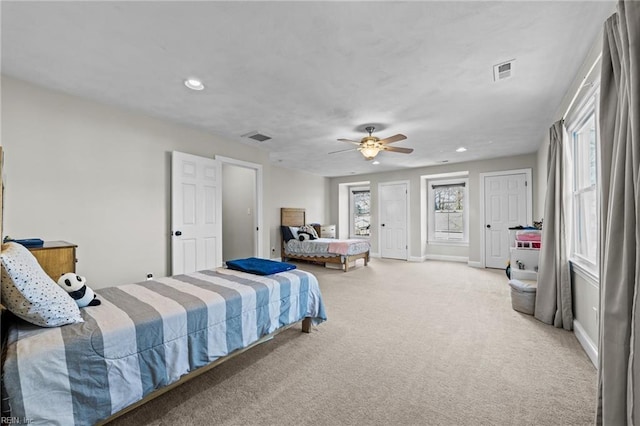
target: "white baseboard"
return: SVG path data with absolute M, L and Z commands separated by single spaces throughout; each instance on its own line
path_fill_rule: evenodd
M 468 261 L 468 266 L 478 268 L 484 268 L 484 267 L 480 261 Z
M 574 333 L 579 342 L 585 351 L 587 355 L 593 364 L 597 368 L 598 366 L 598 351 L 597 347 L 590 338 L 585 331 L 578 321 L 574 320 L 573 323 Z
M 468 261 L 468 257 L 460 256 L 435 255 L 426 255 L 424 260 L 432 260 L 445 261 L 460 262 L 467 263 Z
M 407 261 L 412 262 L 423 262 L 427 260 L 447 261 L 467 263 L 468 261 L 468 257 L 458 256 L 436 255 L 425 255 L 423 256 L 412 256 L 408 257 Z M 376 257 L 380 258 L 381 257 L 379 253 L 370 253 L 370 257 Z

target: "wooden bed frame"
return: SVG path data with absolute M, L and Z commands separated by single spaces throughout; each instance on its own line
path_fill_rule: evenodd
M 341 265 L 344 272 L 348 272 L 350 263 L 360 259 L 364 259 L 364 266 L 367 266 L 369 259 L 369 251 L 355 255 L 345 256 L 338 255 L 330 257 L 310 256 L 285 254 L 285 242 L 282 240 L 281 249 L 281 257 L 282 261 L 286 261 L 288 259 L 296 259 L 325 264 L 328 263 L 332 263 Z M 283 207 L 281 210 L 281 226 L 293 226 L 298 227 L 306 224 L 306 212 L 304 208 L 287 208 Z

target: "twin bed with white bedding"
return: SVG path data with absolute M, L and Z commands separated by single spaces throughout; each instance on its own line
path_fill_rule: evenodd
M 302 241 L 294 239 L 285 242 L 285 255 L 294 257 L 295 255 L 323 257 L 346 256 L 354 256 L 368 252 L 370 245 L 367 240 L 352 239 L 346 240 L 339 240 L 328 238 L 318 238 L 314 240 L 306 240 Z
M 326 317 L 317 279 L 312 274 L 296 269 L 264 276 L 220 268 L 115 287 L 95 290 L 102 305 L 80 309 L 83 322 L 49 328 L 40 327 L 14 317 L 8 331 L 3 372 L 3 407 L 11 410 L 2 414 L 35 425 L 92 425 L 110 418 L 133 404 L 143 401 L 199 372 L 206 370 L 232 355 L 242 351 L 303 319 L 303 331 L 309 331 L 310 325 L 322 322 Z
M 369 262 L 370 244 L 368 240 L 362 239 L 341 239 L 319 238 L 311 240 L 299 240 L 296 234 L 297 230 L 306 225 L 306 213 L 304 208 L 281 208 L 281 217 L 282 249 L 281 254 L 282 260 L 295 259 L 327 264 L 338 264 L 346 272 L 359 259 L 363 259 L 365 267 Z M 288 235 L 291 231 L 295 235 Z

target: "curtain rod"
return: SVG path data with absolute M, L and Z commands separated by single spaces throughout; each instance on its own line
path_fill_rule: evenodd
M 602 56 L 602 52 L 600 52 L 588 71 L 582 80 L 573 97 L 570 103 L 562 117 L 562 119 L 565 119 L 571 109 L 579 94 L 581 89 L 585 87 L 585 83 L 588 78 L 600 60 Z
M 436 185 L 432 185 L 432 189 L 440 188 L 457 187 L 461 187 L 459 186 L 466 187 L 465 182 L 459 182 L 461 183 L 449 184 L 444 184 Z

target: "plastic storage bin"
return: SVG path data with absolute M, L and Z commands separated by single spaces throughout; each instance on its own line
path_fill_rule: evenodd
M 541 249 L 541 230 L 535 230 L 527 229 L 525 230 L 520 230 L 516 231 L 515 240 L 515 247 L 521 248 L 536 249 Z
M 532 281 L 523 281 L 515 279 L 509 280 L 509 285 L 511 288 L 511 292 L 512 308 L 517 311 L 527 314 L 534 315 L 536 293 L 537 289 L 537 283 Z

